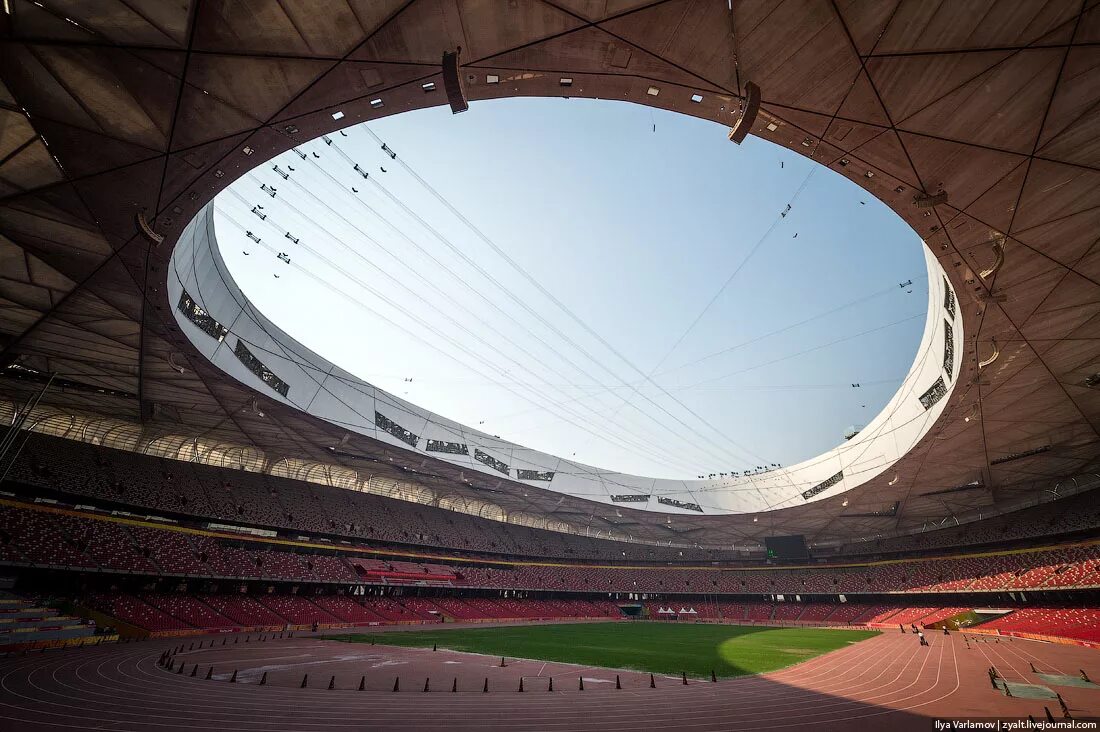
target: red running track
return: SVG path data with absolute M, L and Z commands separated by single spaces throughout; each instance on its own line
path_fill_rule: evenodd
M 694 678 L 686 687 L 675 678 L 657 676 L 657 689 L 648 688 L 648 675 L 620 671 L 624 689 L 614 690 L 615 671 L 529 661 L 510 661 L 506 668 L 492 671 L 496 660 L 472 654 L 343 643 L 314 637 L 242 641 L 176 654 L 174 662 L 187 664 L 185 674 L 174 674 L 156 665 L 161 652 L 180 645 L 166 640 L 35 653 L 0 660 L 0 730 L 92 729 L 109 730 L 439 730 L 624 731 L 640 729 L 710 730 L 767 729 L 852 729 L 853 722 L 869 729 L 932 730 L 932 717 L 1044 717 L 1044 705 L 1060 718 L 1057 701 L 1008 697 L 992 688 L 985 671 L 991 664 L 1009 681 L 1042 683 L 1031 671 L 1074 674 L 1081 668 L 1100 679 L 1100 654 L 1093 650 L 1020 640 L 965 639 L 961 634 L 930 636 L 931 647 L 921 648 L 913 635 L 888 632 L 778 672 L 712 683 Z M 1100 716 L 1100 688 L 1051 687 L 1063 694 L 1075 718 Z M 270 668 L 268 685 L 257 684 L 256 669 Z M 555 690 L 548 693 L 539 676 L 555 676 Z M 392 678 L 401 674 L 401 692 L 392 693 Z M 224 674 L 237 667 L 238 683 L 229 683 Z M 368 677 L 367 691 L 356 691 L 361 675 Z M 309 688 L 297 688 L 304 672 L 309 672 Z M 491 693 L 480 693 L 485 676 L 490 676 Z M 424 676 L 433 678 L 430 693 L 423 693 Z M 215 679 L 204 680 L 208 665 L 215 665 Z M 520 675 L 526 677 L 525 693 L 517 693 Z M 337 689 L 327 690 L 328 679 L 336 674 Z M 577 690 L 577 676 L 586 678 L 585 691 Z M 458 679 L 459 693 L 450 693 L 453 680 Z M 200 665 L 196 678 L 189 675 L 194 663 Z

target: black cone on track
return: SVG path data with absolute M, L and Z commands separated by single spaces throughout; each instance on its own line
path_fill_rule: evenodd
M 177 674 L 182 674 L 184 670 L 185 664 L 186 663 L 181 662 L 178 668 Z
M 395 680 L 393 688 L 393 692 L 398 692 L 399 690 L 399 677 L 395 677 Z
M 205 677 L 206 681 L 212 679 L 213 669 L 214 671 L 213 666 L 210 666 L 207 673 Z
M 549 692 L 553 692 L 553 682 L 552 677 L 549 677 L 548 693 Z
M 432 651 L 435 652 L 437 651 L 437 646 L 438 645 L 434 644 L 433 645 Z
M 1084 681 L 1089 682 L 1091 682 L 1091 680 L 1083 669 L 1079 669 L 1080 678 Z
M 245 644 L 246 642 L 247 644 L 250 640 L 250 636 L 246 636 Z
M 430 678 L 426 678 L 423 691 L 425 692 L 429 692 L 430 690 Z
M 1037 671 L 1033 662 L 1029 662 L 1029 665 L 1032 673 L 1037 673 Z
M 234 670 L 229 681 L 231 683 L 236 683 L 237 679 L 237 671 L 235 668 Z
M 191 643 L 189 647 L 189 651 L 193 651 L 194 649 L 194 643 Z
M 688 681 L 686 676 L 686 672 L 682 672 L 682 681 L 683 685 L 688 685 Z
M 717 681 L 716 675 L 714 670 L 712 670 L 711 673 L 711 679 L 712 683 L 716 683 Z
M 457 692 L 457 677 L 455 677 L 453 681 L 452 688 L 451 690 L 453 694 Z
M 616 678 L 616 687 L 614 687 L 618 690 L 621 690 L 621 684 L 620 677 L 617 673 Z
M 191 672 L 190 677 L 196 677 L 197 674 L 198 664 L 196 663 Z
M 267 681 L 267 673 L 266 670 L 263 674 L 259 683 L 259 685 L 266 685 Z
M 239 642 L 239 637 L 235 637 L 234 640 L 234 644 L 238 644 Z
M 522 675 L 520 678 L 519 687 L 518 691 L 521 693 L 524 691 L 523 679 Z
M 487 677 L 486 676 L 484 683 L 483 689 L 483 693 L 488 693 L 489 691 L 489 685 Z
M 308 674 L 304 674 L 300 686 L 300 688 L 307 688 L 308 678 Z
M 335 677 L 333 674 L 330 678 L 330 681 L 328 686 L 328 690 L 333 690 L 335 687 Z
M 1048 707 L 1044 706 L 1044 710 L 1047 722 L 1052 723 L 1055 721 Z
M 653 674 L 651 672 L 650 677 L 650 688 L 656 688 L 655 685 L 655 679 Z
M 506 666 L 505 659 L 506 658 L 502 657 L 501 656 L 500 667 L 504 667 Z
M 579 677 L 579 691 L 584 691 L 583 677 Z
M 227 642 L 227 639 L 223 637 L 223 641 L 222 645 L 225 646 Z
M 361 680 L 358 689 L 360 691 L 364 691 L 365 689 L 365 675 L 360 678 L 362 679 Z
M 170 671 L 174 670 L 174 659 L 170 658 L 168 664 L 168 670 Z

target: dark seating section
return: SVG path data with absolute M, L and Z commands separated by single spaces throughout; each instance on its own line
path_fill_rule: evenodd
M 232 620 L 236 626 L 278 626 L 286 624 L 287 620 L 274 612 L 254 598 L 246 595 L 207 595 L 202 597 L 202 601 L 222 616 Z
M 969 609 L 935 593 L 962 592 L 1056 591 L 1100 587 L 1100 545 L 1068 542 L 1052 547 L 1033 546 L 939 556 L 927 550 L 1068 534 L 1100 524 L 1100 510 L 1085 496 L 971 526 L 847 547 L 849 561 L 805 567 L 772 567 L 738 553 L 650 546 L 595 539 L 507 524 L 377 495 L 251 473 L 154 458 L 34 434 L 12 471 L 13 484 L 27 500 L 6 499 L 0 514 L 0 563 L 21 572 L 43 569 L 80 571 L 81 584 L 68 591 L 83 606 L 130 628 L 157 634 L 313 625 L 622 617 L 619 598 L 645 596 L 644 611 L 654 619 L 810 625 L 932 625 Z M 1048 634 L 1096 641 L 1097 612 L 1036 601 L 1036 607 L 1016 608 L 985 624 L 987 631 Z M 869 553 L 917 551 L 890 561 L 858 562 Z M 23 617 L 0 615 L 0 630 L 20 631 Z M 877 601 L 886 593 L 908 593 L 910 600 Z M 783 595 L 788 602 L 759 601 Z M 538 592 L 559 597 L 527 597 Z
M 34 433 L 13 467 L 8 479 L 36 489 L 123 503 L 157 513 L 165 512 L 214 521 L 307 532 L 361 540 L 484 553 L 579 560 L 734 561 L 747 559 L 743 551 L 657 546 L 592 538 L 504 523 L 379 495 L 249 472 L 152 457 Z M 990 543 L 1051 536 L 1100 526 L 1100 504 L 1087 493 L 1047 505 L 972 524 L 910 536 L 856 543 L 842 548 L 841 554 L 862 555 Z M 118 545 L 116 551 L 127 552 L 125 545 Z
M 846 595 L 889 592 L 1000 591 L 1078 588 L 1100 586 L 1100 545 L 1076 545 L 1002 555 L 986 554 L 835 567 L 791 568 L 677 567 L 657 565 L 642 567 L 518 564 L 507 566 L 474 565 L 456 557 L 453 565 L 366 557 L 349 547 L 318 552 L 312 547 L 295 546 L 266 540 L 250 540 L 169 526 L 159 527 L 95 514 L 24 504 L 5 506 L 0 513 L 0 530 L 5 531 L 4 564 L 63 567 L 165 577 L 174 575 L 263 581 L 437 587 L 632 593 Z
M 0 653 L 49 646 L 77 643 L 94 635 L 96 631 L 96 625 L 76 617 L 62 614 L 47 603 L 31 597 L 23 597 L 0 590 Z
M 852 554 L 908 552 L 949 547 L 1002 544 L 1010 541 L 1060 535 L 1093 529 L 1100 527 L 1100 502 L 1095 494 L 1090 491 L 1032 508 L 977 522 L 911 535 L 854 543 L 841 548 L 843 553 Z
M 956 590 L 988 590 L 1050 589 L 1100 585 L 1100 547 L 1093 545 L 1012 554 L 1008 557 L 988 556 L 901 561 L 896 563 L 831 568 L 795 569 L 739 569 L 659 567 L 645 568 L 610 568 L 521 566 L 505 569 L 478 567 L 461 567 L 463 583 L 471 586 L 510 589 L 536 589 L 613 592 L 767 594 L 852 594 L 902 591 L 920 593 Z M 1006 562 L 1016 568 L 1010 572 L 1001 568 Z
M 377 495 L 260 474 L 153 457 L 37 434 L 30 438 L 8 479 L 38 488 L 126 504 L 159 512 L 182 514 L 225 522 L 297 530 L 385 542 L 483 552 L 578 558 L 609 557 L 635 559 L 682 559 L 692 551 L 594 539 L 493 521 L 430 506 Z M 697 552 L 698 559 L 712 554 Z
M 215 631 L 248 628 L 281 628 L 286 626 L 366 624 L 433 623 L 456 620 L 567 619 L 622 617 L 620 609 L 611 602 L 526 600 L 446 597 L 440 598 L 355 596 L 343 594 L 289 594 L 245 595 L 148 593 L 136 595 L 118 591 L 90 593 L 81 598 L 82 604 L 150 632 L 210 630 Z
M 224 577 L 261 580 L 352 583 L 363 579 L 348 558 L 338 555 L 294 552 L 279 545 L 256 542 L 236 546 L 234 541 L 215 538 L 204 533 L 172 527 L 157 528 L 130 520 L 113 520 L 104 516 L 54 508 L 6 506 L 0 512 L 0 529 L 6 536 L 0 562 L 37 567 L 95 568 L 115 572 L 159 576 Z M 391 584 L 414 584 L 424 586 L 455 586 L 457 579 L 454 568 L 409 562 L 373 560 Z

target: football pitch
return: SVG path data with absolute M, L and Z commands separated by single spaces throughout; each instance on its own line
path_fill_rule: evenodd
M 642 622 L 625 623 L 585 623 L 446 629 L 332 636 L 334 640 L 406 647 L 431 647 L 496 656 L 552 661 L 677 675 L 684 672 L 693 677 L 708 677 L 713 670 L 718 677 L 731 677 L 774 671 L 877 635 L 878 631 Z

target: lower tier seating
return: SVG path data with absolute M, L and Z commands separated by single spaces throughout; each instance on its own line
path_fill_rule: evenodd
M 315 592 L 299 594 L 214 594 L 148 593 L 136 595 L 116 591 L 87 593 L 78 602 L 151 633 L 183 631 L 222 631 L 231 629 L 312 625 L 331 626 L 507 620 L 628 618 L 641 605 L 647 618 L 668 622 L 714 622 L 777 625 L 855 625 L 925 627 L 974 608 L 962 606 L 894 606 L 804 602 L 752 603 L 717 602 L 705 598 L 639 602 L 578 599 L 524 599 L 512 597 L 470 597 L 448 596 L 419 597 L 359 595 Z M 1100 608 L 1029 607 L 1016 609 L 975 627 L 1005 633 L 1021 632 L 1100 642 Z M 5 628 L 15 628 L 25 617 L 42 611 L 21 606 L 5 606 L 0 596 L 0 642 Z
M 1087 641 L 1100 642 L 1100 609 L 1066 608 L 1033 608 L 1029 607 L 1015 610 L 994 620 L 980 625 L 984 629 L 992 629 L 1004 632 L 1020 632 L 1078 639 Z

